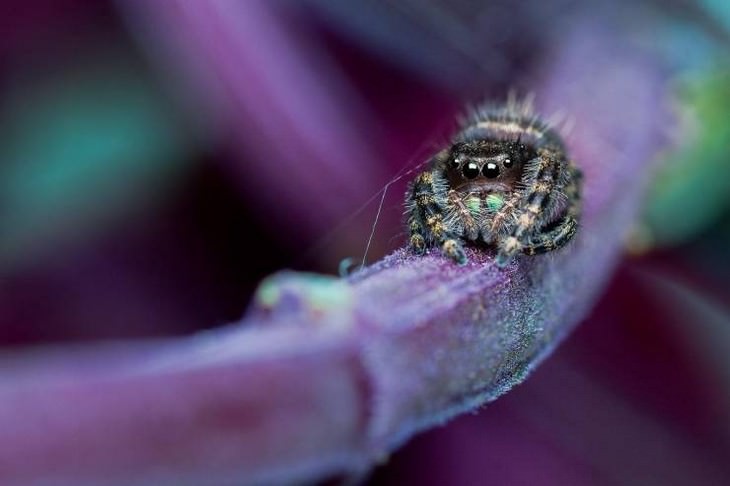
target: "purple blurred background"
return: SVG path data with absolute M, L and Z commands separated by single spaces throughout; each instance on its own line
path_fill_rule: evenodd
M 484 410 L 418 437 L 373 474 L 372 484 L 725 484 L 730 478 L 730 256 L 730 186 L 710 182 L 727 177 L 728 137 L 713 121 L 727 118 L 730 102 L 727 62 L 730 11 L 719 2 L 570 2 L 421 2 L 379 3 L 312 0 L 301 2 L 249 2 L 33 0 L 3 2 L 0 19 L 0 344 L 7 351 L 51 343 L 187 334 L 238 320 L 261 278 L 283 267 L 335 274 L 342 258 L 362 259 L 384 186 L 390 182 L 367 259 L 371 262 L 403 244 L 401 198 L 410 174 L 447 136 L 465 102 L 505 96 L 510 87 L 526 92 L 549 67 L 559 38 L 598 15 L 611 36 L 643 49 L 667 70 L 681 124 L 670 130 L 676 146 L 647 203 L 647 216 L 628 237 L 629 255 L 593 315 L 528 382 Z M 669 232 L 677 218 L 697 223 Z

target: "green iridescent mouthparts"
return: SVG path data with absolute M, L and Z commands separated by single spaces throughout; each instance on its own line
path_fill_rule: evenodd
M 490 211 L 496 211 L 502 208 L 504 204 L 504 199 L 501 195 L 493 194 L 489 194 L 486 199 L 487 207 Z

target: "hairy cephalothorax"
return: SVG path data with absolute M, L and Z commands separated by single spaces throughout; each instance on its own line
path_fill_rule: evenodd
M 409 186 L 406 199 L 411 248 L 420 254 L 429 246 L 439 246 L 444 254 L 461 264 L 467 263 L 463 246 L 465 242 L 483 243 L 497 249 L 497 265 L 504 266 L 519 252 L 534 255 L 562 248 L 576 234 L 580 212 L 581 172 L 568 158 L 563 142 L 557 132 L 534 114 L 528 101 L 520 103 L 511 98 L 504 106 L 482 106 L 472 111 L 465 119 L 449 147 L 439 152 L 431 159 L 429 169 L 419 174 Z

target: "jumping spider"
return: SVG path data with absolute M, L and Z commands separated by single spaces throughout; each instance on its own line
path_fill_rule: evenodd
M 463 122 L 450 147 L 438 152 L 430 161 L 429 170 L 421 173 L 412 181 L 406 194 L 410 247 L 417 253 L 423 253 L 427 247 L 438 245 L 444 254 L 460 264 L 465 264 L 467 259 L 462 245 L 466 242 L 483 243 L 497 248 L 496 262 L 501 268 L 509 263 L 518 252 L 533 255 L 559 249 L 567 243 L 576 233 L 580 211 L 582 174 L 568 158 L 564 145 L 557 132 L 534 115 L 529 101 L 517 102 L 512 98 L 502 107 L 482 106 L 472 111 Z

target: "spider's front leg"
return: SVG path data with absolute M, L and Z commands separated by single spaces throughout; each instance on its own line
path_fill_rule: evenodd
M 519 252 L 523 251 L 544 224 L 546 215 L 550 206 L 556 203 L 556 199 L 561 195 L 561 188 L 567 164 L 562 151 L 551 148 L 543 148 L 538 151 L 538 157 L 529 163 L 525 170 L 523 181 L 525 187 L 520 196 L 520 202 L 518 207 L 512 210 L 513 225 L 508 236 L 499 238 L 496 262 L 498 266 L 503 267 Z
M 549 230 L 539 233 L 531 239 L 529 244 L 523 247 L 522 252 L 528 255 L 535 255 L 549 252 L 560 248 L 570 241 L 577 231 L 578 225 L 577 220 L 571 216 L 567 215 L 555 225 L 551 226 Z
M 530 255 L 534 255 L 556 250 L 562 247 L 569 241 L 570 241 L 577 231 L 581 208 L 581 194 L 580 189 L 582 178 L 582 172 L 571 164 L 569 168 L 570 172 L 570 179 L 568 184 L 565 189 L 565 195 L 568 201 L 568 206 L 563 217 L 558 222 L 545 227 L 530 240 L 530 244 L 523 248 L 524 253 Z
M 439 198 L 435 189 L 434 176 L 432 172 L 428 171 L 420 174 L 415 180 L 412 187 L 410 197 L 412 202 L 409 219 L 410 239 L 410 246 L 416 253 L 422 253 L 428 244 L 434 243 L 440 246 L 443 253 L 448 257 L 462 265 L 466 263 L 466 255 L 459 240 L 448 232 L 444 223 L 444 214 L 443 203 L 440 204 Z

